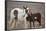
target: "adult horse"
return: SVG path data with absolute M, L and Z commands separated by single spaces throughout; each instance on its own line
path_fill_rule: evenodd
M 30 28 L 31 26 L 31 22 L 33 22 L 33 26 L 35 27 L 35 20 L 36 22 L 37 20 L 36 25 L 37 23 L 38 22 L 41 27 L 41 14 L 39 13 L 35 13 L 30 16 L 29 14 L 26 19 L 28 20 L 26 21 L 30 21 Z

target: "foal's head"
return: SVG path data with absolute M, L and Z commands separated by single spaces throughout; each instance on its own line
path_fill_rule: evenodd
M 26 15 L 29 11 L 29 8 L 26 7 L 28 6 L 23 6 L 23 7 L 25 10 Z

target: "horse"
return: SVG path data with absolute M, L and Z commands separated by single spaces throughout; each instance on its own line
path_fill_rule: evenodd
M 17 8 L 13 8 L 15 9 L 11 10 L 10 17 L 10 21 L 9 25 L 13 28 L 15 25 L 15 23 L 17 28 L 17 24 L 22 22 L 18 22 L 20 21 L 24 21 L 24 24 L 26 24 L 22 26 L 25 26 L 21 28 L 27 28 L 28 25 L 26 23 L 26 18 L 28 15 L 27 16 L 28 9 L 26 12 L 25 9 Z M 14 23 L 13 21 L 14 19 Z M 17 23 L 16 24 L 16 22 L 17 22 Z M 12 26 L 12 24 L 13 24 L 13 25 Z
M 31 27 L 31 22 L 33 22 L 33 26 L 34 26 L 34 22 L 37 21 L 39 22 L 39 25 L 41 25 L 41 14 L 39 13 L 37 13 L 33 14 L 28 12 L 32 11 L 28 9 L 30 8 L 23 8 L 25 9 L 19 8 L 13 8 L 15 9 L 11 10 L 10 17 L 10 23 L 9 24 L 12 28 L 17 27 L 17 29 L 21 27 L 22 28 L 28 28 L 28 24 L 30 24 L 29 27 L 30 25 L 30 29 Z M 20 22 L 21 26 L 17 25 L 18 24 L 19 24 Z M 24 20 L 24 25 L 22 24 L 23 22 Z M 14 21 L 13 22 L 13 20 L 14 20 Z M 11 26 L 11 24 L 12 24 L 12 25 Z
M 30 28 L 31 26 L 31 22 L 33 22 L 33 26 L 34 26 L 34 22 L 37 21 L 38 21 L 40 26 L 41 26 L 41 14 L 39 13 L 33 13 L 35 14 L 31 14 L 31 17 L 29 14 L 27 18 L 26 16 L 27 21 L 30 21 Z

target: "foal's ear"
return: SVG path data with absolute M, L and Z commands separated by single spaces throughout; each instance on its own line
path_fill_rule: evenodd
M 23 6 L 24 9 L 28 8 L 26 7 L 28 6 Z

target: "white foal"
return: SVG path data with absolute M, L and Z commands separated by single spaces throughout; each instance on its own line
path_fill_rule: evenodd
M 28 16 L 26 12 L 25 14 L 25 9 L 17 8 L 13 8 L 15 9 L 11 10 L 10 17 L 10 23 L 8 24 L 10 24 L 13 22 L 13 24 L 14 24 L 15 20 L 14 23 L 13 20 L 16 16 L 14 16 L 14 11 L 17 10 L 18 12 L 18 19 L 16 20 L 18 20 L 16 24 L 16 26 L 17 28 L 19 23 L 20 23 L 22 27 L 23 26 L 23 28 L 27 28 L 28 24 L 27 26 L 26 21 L 27 23 L 26 18 Z M 25 25 L 23 25 L 21 23 L 23 20 Z M 15 25 L 12 25 L 13 28 L 14 26 Z

